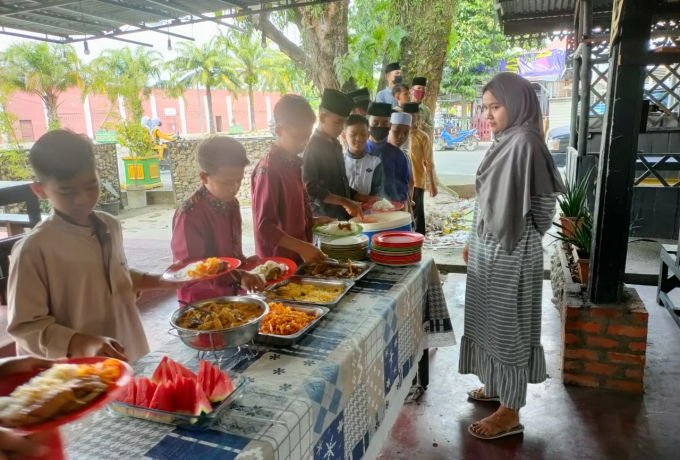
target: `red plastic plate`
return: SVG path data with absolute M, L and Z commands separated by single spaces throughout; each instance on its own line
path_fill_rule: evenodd
M 53 430 L 60 426 L 73 422 L 103 407 L 115 399 L 123 388 L 128 384 L 133 375 L 133 369 L 126 363 L 119 361 L 123 369 L 119 378 L 107 391 L 85 407 L 53 420 L 29 427 L 13 428 L 16 432 L 27 435 L 33 435 Z M 13 375 L 2 378 L 0 382 L 0 396 L 7 396 L 19 386 L 27 382 L 42 371 L 38 371 Z M 58 364 L 96 364 L 112 358 L 102 357 L 91 357 L 87 358 L 82 358 L 62 360 L 58 361 Z
M 229 267 L 225 270 L 215 274 L 199 278 L 180 277 L 177 273 L 189 265 L 197 262 L 201 262 L 202 260 L 189 261 L 175 264 L 169 267 L 167 271 L 163 273 L 162 278 L 167 281 L 180 283 L 191 282 L 198 282 L 213 279 L 224 275 L 236 269 L 241 265 L 241 261 L 234 258 L 222 257 L 218 257 L 218 259 L 227 263 Z
M 377 210 L 373 209 L 373 203 L 363 203 L 362 208 L 363 210 L 377 213 L 392 212 L 401 210 L 404 208 L 404 204 L 400 202 L 394 201 L 390 201 L 390 202 L 394 207 L 393 209 L 385 210 Z
M 392 232 L 384 232 L 373 235 L 372 241 L 375 245 L 387 248 L 406 248 L 421 245 L 424 241 L 424 236 L 418 233 L 401 231 L 396 231 Z
M 297 268 L 297 264 L 294 261 L 287 258 L 277 257 L 267 257 L 260 259 L 260 264 L 254 261 L 250 261 L 244 265 L 241 269 L 245 271 L 249 271 L 253 270 L 258 266 L 267 262 L 268 261 L 272 261 L 279 264 L 287 266 L 287 271 L 280 277 L 274 280 L 267 282 L 266 286 L 272 285 L 282 281 L 294 275 Z

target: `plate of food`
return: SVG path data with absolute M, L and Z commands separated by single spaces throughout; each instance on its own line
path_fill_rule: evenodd
M 372 203 L 364 203 L 361 208 L 366 211 L 377 212 L 389 212 L 398 211 L 404 208 L 404 204 L 400 202 L 394 201 L 390 201 L 384 198 L 383 199 Z
M 276 300 L 289 301 L 298 303 L 322 305 L 329 307 L 337 305 L 342 297 L 349 291 L 354 284 L 352 280 L 341 280 L 321 279 L 309 277 L 297 276 L 292 277 L 274 285 L 267 287 L 262 293 L 267 299 Z
M 32 435 L 53 430 L 60 426 L 74 421 L 102 407 L 115 399 L 132 378 L 133 372 L 129 365 L 113 358 L 96 357 L 63 360 L 47 369 L 4 377 L 0 383 L 0 426 L 13 429 L 25 435 Z
M 308 264 L 301 264 L 296 274 L 303 276 L 308 276 L 317 278 L 340 279 L 347 279 L 356 280 L 364 276 L 368 271 L 372 269 L 374 265 L 370 263 L 349 260 L 343 261 L 330 261 Z
M 313 329 L 323 317 L 329 312 L 328 308 L 316 306 L 287 305 L 279 302 L 269 302 L 269 312 L 262 322 L 259 333 L 256 339 L 257 342 L 276 346 L 287 346 L 295 344 Z
M 203 281 L 222 276 L 232 271 L 241 265 L 241 261 L 235 258 L 219 257 L 214 257 L 201 260 L 185 262 L 173 264 L 162 276 L 164 280 L 172 282 L 180 282 Z
M 313 233 L 318 236 L 330 238 L 339 238 L 358 235 L 363 232 L 363 227 L 355 222 L 347 221 L 337 221 L 328 223 L 315 225 L 312 229 Z
M 287 258 L 277 257 L 269 257 L 267 258 L 261 258 L 259 264 L 255 261 L 250 261 L 242 267 L 242 270 L 249 272 L 249 273 L 259 275 L 263 280 L 267 286 L 284 280 L 293 275 L 298 265 L 293 261 Z

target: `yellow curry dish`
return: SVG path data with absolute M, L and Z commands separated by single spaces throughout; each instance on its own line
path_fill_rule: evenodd
M 328 303 L 333 301 L 341 295 L 344 289 L 344 286 L 317 286 L 305 284 L 300 284 L 292 282 L 272 290 L 263 292 L 267 298 L 273 298 L 282 300 L 299 301 L 309 303 Z
M 221 303 L 213 302 L 213 303 L 201 305 L 200 310 L 195 308 L 187 307 L 188 311 L 177 320 L 177 326 L 186 329 L 201 331 L 206 331 L 227 329 L 234 328 L 249 323 L 262 315 L 263 309 L 260 305 L 231 302 Z

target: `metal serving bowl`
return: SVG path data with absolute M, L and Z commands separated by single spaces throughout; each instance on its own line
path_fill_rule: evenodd
M 174 312 L 170 320 L 173 329 L 182 342 L 189 347 L 201 351 L 215 351 L 238 347 L 252 341 L 259 332 L 262 320 L 269 312 L 269 305 L 259 298 L 238 296 L 224 296 L 200 301 L 181 308 Z M 191 309 L 195 307 L 202 308 L 212 303 L 238 303 L 261 306 L 263 312 L 257 318 L 243 325 L 231 328 L 206 331 L 199 331 L 180 327 L 177 322 Z

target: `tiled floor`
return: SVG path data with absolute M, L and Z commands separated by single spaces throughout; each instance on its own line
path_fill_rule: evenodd
M 458 347 L 430 351 L 430 386 L 419 404 L 411 404 L 404 407 L 380 458 L 392 460 L 445 460 L 545 459 L 553 460 L 582 459 L 651 460 L 680 459 L 680 432 L 677 428 L 680 421 L 680 331 L 665 309 L 655 304 L 655 287 L 637 287 L 650 313 L 646 379 L 646 393 L 642 396 L 592 389 L 565 387 L 559 378 L 559 316 L 550 300 L 551 294 L 547 281 L 544 288 L 543 342 L 551 378 L 542 384 L 529 386 L 528 404 L 521 412 L 522 423 L 527 427 L 524 435 L 493 441 L 481 441 L 467 434 L 467 425 L 488 415 L 498 406 L 493 403 L 470 403 L 465 392 L 479 384 L 476 378 L 457 374 Z M 462 335 L 462 326 L 465 276 L 448 274 L 445 287 L 457 337 Z

